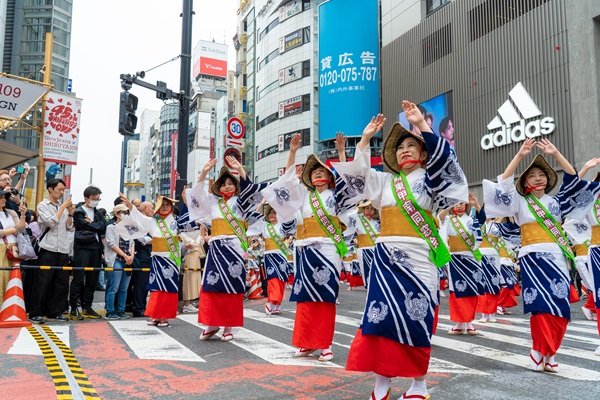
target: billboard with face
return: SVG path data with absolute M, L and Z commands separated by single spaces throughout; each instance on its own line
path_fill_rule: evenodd
M 418 106 L 424 116 L 426 121 L 434 133 L 448 141 L 454 149 L 455 137 L 453 115 L 452 92 L 447 92 L 419 104 Z M 407 120 L 403 111 L 398 113 L 398 121 L 409 130 L 419 133 L 418 129 L 410 124 Z

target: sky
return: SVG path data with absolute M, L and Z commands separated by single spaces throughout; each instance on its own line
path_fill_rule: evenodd
M 110 211 L 119 191 L 121 146 L 123 137 L 118 133 L 118 121 L 120 85 L 119 74 L 148 70 L 181 54 L 181 33 L 183 0 L 104 0 L 100 2 L 84 1 L 75 1 L 73 6 L 70 64 L 69 76 L 72 80 L 72 91 L 83 101 L 77 165 L 73 167 L 71 182 L 73 202 L 83 201 L 83 191 L 90 182 L 90 169 L 94 169 L 92 183 L 103 191 L 100 206 Z M 199 40 L 213 40 L 229 45 L 229 55 L 228 70 L 235 67 L 235 50 L 232 45 L 232 38 L 236 33 L 238 0 L 194 0 L 193 5 L 194 15 L 192 19 L 192 51 Z M 159 80 L 167 83 L 167 87 L 179 92 L 180 59 L 146 73 L 145 81 L 154 84 Z M 143 109 L 160 110 L 164 102 L 157 99 L 153 91 L 134 85 L 130 92 L 139 97 L 137 116 L 141 116 Z

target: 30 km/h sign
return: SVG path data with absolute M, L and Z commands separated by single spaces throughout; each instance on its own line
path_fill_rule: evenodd
M 234 139 L 239 139 L 243 138 L 245 132 L 245 128 L 243 123 L 239 118 L 235 117 L 229 119 L 227 126 L 229 135 Z

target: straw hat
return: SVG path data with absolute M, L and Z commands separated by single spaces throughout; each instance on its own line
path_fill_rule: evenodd
M 165 196 L 159 196 L 155 204 L 154 213 L 155 214 L 159 211 L 163 203 L 163 200 L 169 200 L 172 204 L 173 207 L 174 203 L 178 202 L 178 200 L 172 199 Z
M 399 174 L 401 170 L 398 164 L 396 153 L 397 148 L 400 143 L 408 137 L 413 137 L 421 143 L 425 143 L 423 137 L 408 130 L 398 122 L 395 122 L 385 139 L 383 147 L 383 162 L 385 166 L 395 174 Z
M 226 178 L 230 178 L 233 182 L 236 187 L 235 195 L 239 195 L 240 191 L 240 187 L 239 180 L 231 172 L 227 166 L 223 166 L 221 169 L 218 177 L 212 185 L 211 187 L 211 191 L 215 196 L 222 197 L 222 196 L 219 192 L 220 187 Z
M 318 167 L 323 167 L 327 169 L 331 173 L 333 181 L 332 183 L 335 187 L 335 176 L 330 168 L 313 154 L 311 154 L 308 158 L 304 166 L 302 174 L 302 181 L 305 186 L 310 190 L 315 190 L 315 188 L 311 181 L 310 176 L 312 171 Z
M 516 184 L 516 190 L 523 196 L 527 195 L 525 186 L 527 173 L 531 168 L 536 167 L 542 170 L 545 174 L 548 182 L 544 191 L 548 193 L 552 191 L 556 185 L 558 180 L 557 174 L 555 171 L 541 154 L 538 154 L 530 164 L 525 170 L 519 177 Z
M 362 199 L 357 206 L 359 209 L 371 205 L 371 201 L 370 200 Z

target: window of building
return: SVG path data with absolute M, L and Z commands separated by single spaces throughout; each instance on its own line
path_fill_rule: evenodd
M 452 37 L 451 24 L 447 24 L 447 25 L 436 31 L 422 40 L 422 47 L 423 65 L 424 67 L 444 57 L 452 52 Z
M 257 129 L 257 131 L 271 123 L 277 120 L 278 120 L 278 112 L 276 112 L 268 116 L 262 120 L 261 121 L 257 121 L 256 131 Z
M 270 31 L 276 27 L 279 23 L 279 17 L 278 17 L 272 21 L 268 26 L 261 31 L 258 38 L 258 42 L 260 42 L 268 33 Z
M 438 10 L 442 7 L 450 3 L 452 1 L 450 0 L 426 0 L 426 13 L 428 16 Z
M 279 48 L 277 48 L 263 59 L 259 62 L 258 66 L 258 70 L 262 69 L 264 66 L 274 59 L 279 55 Z
M 272 91 L 279 87 L 279 81 L 277 80 L 270 84 L 264 89 L 258 92 L 258 95 L 257 100 L 259 100 Z

